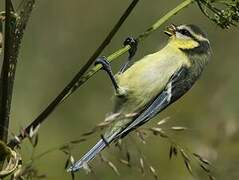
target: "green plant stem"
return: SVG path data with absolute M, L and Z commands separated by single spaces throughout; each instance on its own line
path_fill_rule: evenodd
M 54 104 L 54 108 L 50 109 L 46 108 L 46 110 L 37 117 L 39 118 L 36 119 L 24 130 L 25 134 L 21 134 L 17 136 L 20 141 L 16 141 L 15 139 L 12 139 L 9 144 L 9 146 L 13 148 L 25 138 L 30 130 L 32 127 L 32 129 L 36 128 L 39 124 L 43 122 L 44 120 L 55 108 L 57 106 L 63 102 L 76 90 L 80 87 L 88 80 L 97 72 L 101 69 L 102 65 L 96 65 L 85 74 L 78 79 L 71 87 L 69 85 L 67 91 L 64 92 L 64 94 L 60 93 L 61 97 L 58 99 L 57 104 Z M 143 33 L 138 36 L 137 39 L 140 43 L 142 41 L 153 32 L 163 25 L 163 24 L 176 14 L 186 7 L 194 2 L 196 0 L 185 0 L 180 4 L 166 14 L 155 23 L 148 29 Z M 130 48 L 129 44 L 128 46 L 123 47 L 107 57 L 108 61 L 111 62 L 127 52 Z M 41 115 L 45 115 L 43 116 L 41 118 Z
M 11 0 L 5 0 L 5 29 L 4 56 L 2 68 L 1 72 L 0 87 L 0 140 L 6 143 L 8 134 L 9 118 L 10 106 L 11 92 L 10 88 L 11 84 L 10 78 L 11 72 L 11 48 L 12 40 L 13 40 L 11 35 L 12 29 L 11 22 Z

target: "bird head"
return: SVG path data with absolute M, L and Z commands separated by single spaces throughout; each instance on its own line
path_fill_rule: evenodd
M 169 44 L 173 46 L 174 47 L 186 52 L 194 54 L 206 54 L 210 53 L 210 43 L 206 35 L 198 26 L 194 25 L 181 25 L 177 26 L 172 24 L 169 26 L 168 26 L 164 32 L 169 36 Z

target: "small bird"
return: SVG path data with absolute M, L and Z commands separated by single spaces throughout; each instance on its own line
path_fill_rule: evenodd
M 93 148 L 89 151 L 78 161 L 68 169 L 69 172 L 73 172 L 77 171 L 83 167 L 108 145 L 112 142 L 125 136 L 130 132 L 147 122 L 171 104 L 177 100 L 188 91 L 199 78 L 203 70 L 210 59 L 211 53 L 210 43 L 205 33 L 203 33 L 199 27 L 195 25 L 169 25 L 165 32 L 169 37 L 167 45 L 157 52 L 144 57 L 129 67 L 127 62 L 115 76 L 114 76 L 111 70 L 110 65 L 106 58 L 98 58 L 96 62 L 102 64 L 104 70 L 109 74 L 116 92 L 115 95 L 115 106 L 113 111 L 107 119 L 112 122 L 110 126 L 106 132 Z M 135 46 L 132 51 L 136 50 Z

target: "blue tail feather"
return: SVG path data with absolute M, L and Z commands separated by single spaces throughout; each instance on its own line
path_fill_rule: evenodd
M 77 171 L 83 167 L 85 163 L 87 163 L 91 160 L 95 158 L 95 156 L 107 146 L 106 142 L 102 139 L 98 141 L 95 146 L 92 147 L 90 151 L 89 151 L 78 161 L 67 170 L 69 172 L 73 172 Z

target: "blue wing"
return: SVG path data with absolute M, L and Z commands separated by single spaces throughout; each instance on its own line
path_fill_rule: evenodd
M 187 67 L 183 67 L 177 71 L 170 79 L 165 88 L 148 106 L 137 118 L 133 121 L 121 132 L 117 135 L 117 138 L 122 137 L 128 134 L 129 132 L 148 121 L 156 115 L 178 99 L 189 90 L 192 86 L 194 82 L 188 75 L 189 75 Z

